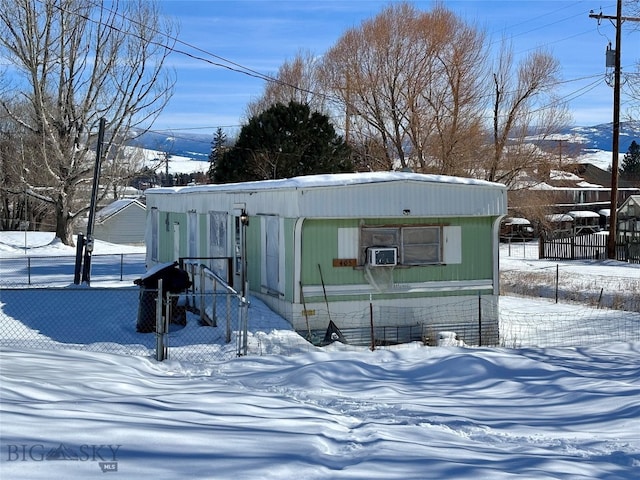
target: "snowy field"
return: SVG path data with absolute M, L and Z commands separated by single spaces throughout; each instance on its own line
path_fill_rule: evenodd
M 375 351 L 340 348 L 309 349 L 295 355 L 276 355 L 294 335 L 280 319 L 263 308 L 250 308 L 250 315 L 260 316 L 252 334 L 261 339 L 262 356 L 252 355 L 224 362 L 194 363 L 172 360 L 160 363 L 147 356 L 126 356 L 75 350 L 32 350 L 15 345 L 0 350 L 0 479 L 75 479 L 104 478 L 104 473 L 126 479 L 514 479 L 640 479 L 640 341 L 613 341 L 590 347 L 549 346 L 553 330 L 543 347 L 518 348 L 427 347 L 417 344 Z M 73 250 L 40 236 L 0 232 L 0 267 L 24 254 L 56 257 L 73 254 Z M 549 300 L 501 297 L 501 309 L 519 311 L 525 317 L 561 315 L 581 319 L 589 309 L 577 304 L 555 303 Z M 563 272 L 575 268 L 576 288 L 583 288 L 594 276 L 598 285 L 610 278 L 639 279 L 640 267 L 613 262 L 562 264 Z M 502 269 L 551 269 L 557 262 L 547 264 L 526 253 L 531 245 L 520 245 L 521 250 L 501 250 Z M 625 318 L 637 323 L 637 313 L 608 312 L 601 318 L 602 330 L 614 319 Z M 118 253 L 122 247 L 97 243 L 95 254 Z M 4 314 L 6 306 L 0 289 L 0 321 L 19 321 Z M 122 286 L 122 282 L 107 279 L 102 286 Z

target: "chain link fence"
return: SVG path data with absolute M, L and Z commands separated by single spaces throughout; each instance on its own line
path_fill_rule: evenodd
M 158 293 L 136 287 L 115 288 L 83 287 L 68 287 L 64 288 L 5 288 L 0 290 L 0 346 L 21 349 L 73 349 L 87 351 L 151 357 L 161 360 L 169 358 L 197 363 L 229 360 L 244 351 L 238 347 L 246 343 L 237 332 L 242 325 L 241 311 L 247 308 L 231 295 L 218 294 L 216 299 L 219 321 L 215 324 L 202 322 L 200 313 L 180 305 L 185 295 L 169 295 L 166 301 L 156 302 Z M 150 314 L 153 325 L 152 331 L 140 331 L 140 321 Z M 151 302 L 143 297 L 150 294 L 153 298 Z M 156 324 L 167 325 L 158 331 Z
M 343 335 L 347 337 L 347 343 L 336 342 L 321 348 L 328 331 L 295 332 L 285 320 L 277 318 L 263 303 L 255 300 L 250 305 L 234 294 L 222 292 L 172 294 L 163 302 L 143 301 L 143 296 L 152 292 L 136 287 L 110 288 L 72 286 L 61 288 L 0 288 L 0 347 L 29 350 L 36 349 L 70 349 L 201 363 L 226 361 L 242 355 L 293 354 L 331 349 L 352 350 L 391 348 L 397 343 L 416 341 L 431 345 L 439 344 L 437 335 L 446 327 L 428 320 L 433 314 L 441 315 L 430 308 L 412 312 L 426 319 L 412 326 L 396 327 L 389 312 L 374 312 L 374 344 L 367 331 L 350 329 L 350 318 L 360 318 L 364 312 L 331 316 Z M 640 313 L 582 307 L 578 310 L 568 304 L 555 304 L 555 314 L 543 307 L 539 310 L 519 303 L 517 297 L 510 297 L 500 308 L 499 346 L 511 348 L 532 347 L 588 346 L 619 342 L 640 341 Z M 478 324 L 457 325 L 455 332 L 460 340 L 469 340 L 478 330 Z M 152 330 L 147 332 L 138 331 L 139 321 L 147 315 L 151 316 Z M 400 309 L 393 315 L 406 316 L 407 312 Z M 162 328 L 157 328 L 158 317 L 164 322 Z
M 5 258 L 0 258 L 0 287 L 14 287 L 37 286 L 46 287 L 71 285 L 74 279 L 76 256 L 64 255 L 54 257 L 25 255 Z M 131 285 L 134 280 L 145 273 L 145 253 L 131 253 L 129 254 L 98 254 L 92 255 L 91 272 L 92 284 L 108 282 L 112 283 L 117 282 Z
M 326 344 L 328 329 L 295 332 L 285 320 L 276 316 L 262 303 L 254 299 L 251 305 L 223 280 L 198 262 L 184 264 L 194 285 L 184 292 L 161 295 L 163 301 L 157 302 L 158 290 L 134 286 L 134 281 L 145 273 L 143 254 L 94 255 L 91 287 L 72 285 L 75 257 L 26 257 L 0 258 L 0 346 L 21 349 L 72 349 L 201 363 L 230 360 L 240 355 L 291 354 L 314 351 Z M 578 312 L 573 308 L 556 307 L 553 314 L 547 309 L 530 311 L 513 297 L 505 304 L 501 301 L 498 345 L 515 348 L 533 346 L 581 346 L 640 340 L 640 310 L 637 305 L 638 287 L 629 279 L 609 287 L 619 293 L 609 298 L 601 286 L 575 288 L 575 275 L 570 275 L 572 289 L 579 292 L 591 291 L 595 299 L 590 305 L 584 298 L 569 298 L 586 306 Z M 469 322 L 456 325 L 454 334 L 468 345 L 476 345 L 478 336 L 482 334 L 482 344 L 492 344 L 481 330 L 483 306 L 479 300 L 478 306 L 466 305 L 473 310 L 465 313 L 455 304 L 439 307 L 398 307 L 390 310 L 374 304 L 365 311 L 344 312 L 339 315 L 318 310 L 314 313 L 333 320 L 347 343 L 335 342 L 329 348 L 349 349 L 386 348 L 399 343 L 420 342 L 429 345 L 438 344 L 440 331 L 450 328 L 434 319 L 469 317 Z M 501 272 L 501 289 L 515 295 L 553 298 L 553 288 L 536 285 L 551 285 L 564 277 L 554 267 L 546 280 L 539 282 L 533 276 L 540 272 Z M 371 324 L 363 328 L 361 320 L 371 317 Z M 151 326 L 139 328 L 142 320 Z M 406 318 L 414 318 L 414 323 L 407 324 Z
M 224 360 L 248 354 L 247 334 L 248 326 L 248 303 L 233 292 L 214 292 L 182 294 L 168 294 L 163 302 L 154 302 L 152 308 L 156 311 L 154 316 L 156 341 L 155 358 L 160 361 L 167 359 L 182 360 L 199 363 L 215 360 Z M 210 308 L 199 308 L 200 304 Z

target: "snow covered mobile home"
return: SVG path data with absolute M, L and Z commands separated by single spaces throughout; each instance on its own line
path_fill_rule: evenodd
M 233 274 L 238 276 L 243 251 L 249 292 L 285 318 L 301 333 L 324 332 L 332 322 L 343 332 L 368 332 L 383 328 L 419 331 L 422 338 L 434 338 L 439 330 L 455 331 L 466 344 L 495 344 L 498 340 L 498 232 L 501 218 L 507 213 L 507 189 L 501 184 L 462 178 L 399 172 L 319 175 L 245 183 L 154 188 L 146 191 L 147 214 L 147 267 L 185 257 L 232 257 Z

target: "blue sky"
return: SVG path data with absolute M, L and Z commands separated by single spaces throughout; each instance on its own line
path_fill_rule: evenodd
M 244 121 L 247 102 L 261 95 L 265 84 L 261 79 L 220 66 L 246 69 L 273 76 L 283 62 L 291 59 L 302 49 L 321 55 L 334 45 L 346 30 L 376 16 L 390 2 L 371 0 L 302 0 L 276 1 L 256 0 L 242 1 L 220 0 L 160 0 L 163 13 L 177 20 L 180 30 L 176 49 L 200 57 L 196 59 L 182 53 L 172 53 L 170 62 L 177 75 L 175 95 L 152 129 L 187 130 L 205 133 L 213 132 L 219 126 L 228 131 L 236 130 Z M 589 17 L 590 10 L 608 15 L 616 15 L 616 2 L 538 0 L 531 1 L 513 0 L 447 0 L 443 4 L 464 19 L 485 30 L 491 42 L 497 47 L 503 37 L 511 41 L 516 55 L 523 55 L 540 46 L 552 52 L 560 61 L 564 83 L 559 93 L 568 100 L 574 124 L 589 126 L 612 121 L 613 89 L 605 83 L 605 50 L 609 42 L 615 43 L 615 28 L 609 20 L 598 21 Z M 631 29 L 640 25 L 628 23 L 623 26 L 622 55 L 623 71 L 632 71 L 640 56 L 640 32 Z M 413 5 L 422 10 L 433 8 L 433 1 L 413 1 Z

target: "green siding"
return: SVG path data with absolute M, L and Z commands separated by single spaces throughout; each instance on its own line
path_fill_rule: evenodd
M 338 258 L 338 228 L 357 228 L 360 223 L 360 219 L 330 220 L 305 219 L 302 229 L 302 242 L 301 249 L 302 255 L 301 280 L 304 285 L 321 285 L 320 270 L 325 284 L 360 284 L 365 282 L 362 271 L 349 267 L 333 267 L 333 259 Z
M 492 241 L 493 218 L 485 217 L 463 217 L 465 218 L 393 219 L 370 219 L 363 223 L 369 225 L 396 225 L 431 224 L 460 226 L 462 238 L 462 264 L 403 267 L 395 267 L 393 280 L 397 283 L 491 279 L 493 274 Z M 305 285 L 321 285 L 319 266 L 320 264 L 325 284 L 336 285 L 362 284 L 366 282 L 362 268 L 344 267 L 333 267 L 333 259 L 338 257 L 338 228 L 358 228 L 361 224 L 360 220 L 329 220 L 309 219 L 304 222 L 302 237 L 302 280 Z
M 284 219 L 283 237 L 280 242 L 284 260 L 284 277 L 281 281 L 285 301 L 294 302 L 296 249 L 300 248 L 301 268 L 301 281 L 304 286 L 321 286 L 320 268 L 326 286 L 367 284 L 363 267 L 333 267 L 333 259 L 338 259 L 338 228 L 357 228 L 361 225 L 405 225 L 420 224 L 461 226 L 462 264 L 399 267 L 394 268 L 394 282 L 399 284 L 436 281 L 458 281 L 491 279 L 493 275 L 493 217 L 458 217 L 449 218 L 346 219 L 304 219 L 302 227 L 302 242 L 299 248 L 295 246 L 295 227 L 298 220 L 294 218 Z M 179 223 L 180 256 L 185 256 L 187 251 L 187 213 L 159 213 L 159 262 L 173 261 L 174 244 L 173 225 Z M 263 264 L 262 251 L 263 234 L 259 217 L 252 217 L 247 228 L 247 278 L 251 290 L 259 291 L 263 282 L 261 277 Z M 208 213 L 199 215 L 199 256 L 206 256 L 208 251 Z M 447 295 L 443 292 L 406 294 L 406 297 L 418 296 Z M 378 298 L 393 297 L 398 295 L 377 294 Z M 341 296 L 339 300 L 350 300 L 350 297 Z M 361 298 L 354 295 L 353 300 Z M 456 291 L 447 294 L 456 295 Z
M 173 227 L 176 222 L 180 225 L 179 232 L 179 248 L 180 256 L 186 255 L 187 247 L 187 233 L 186 231 L 187 217 L 186 213 L 159 212 L 159 234 L 158 238 L 159 244 L 159 262 L 170 262 L 176 260 L 174 257 L 174 244 Z

